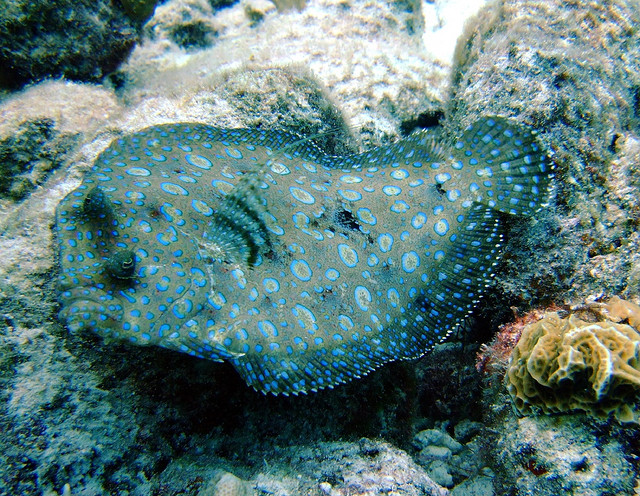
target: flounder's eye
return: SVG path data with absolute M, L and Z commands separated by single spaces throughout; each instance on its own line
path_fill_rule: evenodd
M 122 250 L 115 253 L 107 260 L 106 269 L 111 276 L 117 279 L 129 279 L 134 278 L 136 266 L 135 255 L 133 251 L 129 250 Z
M 97 219 L 110 220 L 113 216 L 113 207 L 110 201 L 106 196 L 104 192 L 101 188 L 96 186 L 88 193 L 83 202 L 82 210 L 84 214 L 89 220 Z

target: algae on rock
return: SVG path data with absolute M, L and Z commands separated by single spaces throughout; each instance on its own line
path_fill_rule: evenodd
M 14 88 L 49 77 L 63 76 L 72 80 L 97 82 L 118 66 L 130 51 L 137 39 L 138 22 L 130 18 L 108 1 L 70 0 L 60 1 L 16 2 L 0 0 L 0 65 L 3 69 L 0 73 L 0 87 Z

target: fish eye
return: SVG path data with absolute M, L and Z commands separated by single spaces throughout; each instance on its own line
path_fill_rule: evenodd
M 113 208 L 111 203 L 101 188 L 97 186 L 91 189 L 83 201 L 82 210 L 84 214 L 89 220 L 94 219 L 102 219 L 107 220 L 113 217 Z
M 136 266 L 135 253 L 131 250 L 120 250 L 109 257 L 106 263 L 106 269 L 111 276 L 117 279 L 129 279 L 134 278 Z

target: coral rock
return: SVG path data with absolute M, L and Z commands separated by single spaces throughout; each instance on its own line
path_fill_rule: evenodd
M 546 413 L 556 413 L 582 410 L 604 418 L 611 413 L 623 422 L 639 422 L 638 397 L 640 390 L 640 333 L 627 322 L 637 325 L 640 314 L 640 307 L 615 297 L 601 307 L 599 312 L 594 311 L 595 319 L 573 313 L 564 319 L 556 312 L 547 313 L 541 320 L 525 327 L 521 337 L 512 354 L 507 375 L 507 386 L 516 407 L 522 413 L 530 413 L 537 408 Z
M 213 479 L 210 482 L 205 488 L 199 492 L 199 496 L 250 496 L 252 493 L 249 483 L 228 472 L 223 472 Z

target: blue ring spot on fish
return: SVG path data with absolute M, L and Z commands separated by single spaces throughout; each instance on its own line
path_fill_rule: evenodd
M 210 159 L 205 156 L 199 154 L 195 154 L 187 153 L 184 157 L 188 164 L 189 164 L 200 169 L 207 170 L 211 169 L 213 167 L 213 163 Z
M 391 172 L 390 176 L 395 179 L 398 180 L 403 180 L 409 177 L 409 174 L 407 170 L 403 169 L 398 169 Z
M 404 213 L 409 210 L 410 207 L 405 201 L 401 200 L 396 200 L 392 206 L 390 208 L 391 211 L 395 213 Z
M 307 191 L 301 188 L 292 186 L 288 189 L 293 197 L 304 204 L 309 205 L 314 204 L 316 200 L 315 200 L 314 196 Z
M 398 306 L 400 299 L 400 295 L 397 289 L 395 288 L 390 288 L 387 292 L 387 298 L 390 304 L 394 309 Z
M 407 273 L 413 273 L 420 265 L 420 256 L 414 251 L 410 251 L 403 254 L 401 260 L 403 270 Z
M 356 214 L 357 218 L 362 222 L 369 225 L 373 226 L 377 224 L 377 220 L 376 216 L 372 213 L 370 209 L 365 207 L 357 209 Z
M 434 231 L 440 236 L 445 236 L 449 230 L 449 224 L 447 220 L 447 219 L 442 218 L 437 221 L 434 225 Z
M 399 186 L 385 185 L 387 186 L 383 186 L 382 190 L 385 195 L 390 196 L 395 196 L 399 195 L 402 191 L 402 190 Z
M 205 202 L 201 200 L 197 199 L 193 199 L 191 203 L 192 206 L 195 211 L 203 215 L 207 216 L 211 216 L 213 213 L 213 209 Z
M 173 195 L 181 195 L 188 196 L 189 194 L 187 190 L 181 186 L 177 184 L 170 182 L 160 182 L 160 188 L 166 193 Z
M 350 201 L 358 201 L 362 198 L 362 194 L 359 192 L 354 190 L 346 189 L 339 189 L 338 192 L 345 200 Z
M 308 263 L 304 260 L 293 260 L 290 267 L 293 275 L 297 278 L 302 281 L 309 281 L 313 273 Z
M 379 235 L 377 240 L 380 250 L 385 253 L 391 251 L 392 247 L 393 247 L 394 239 L 392 235 L 388 233 L 384 233 Z
M 359 259 L 357 251 L 347 244 L 342 243 L 338 245 L 338 253 L 341 260 L 346 266 L 352 268 L 356 266 L 359 261 Z
M 278 331 L 275 325 L 271 321 L 267 320 L 262 320 L 257 323 L 259 329 L 263 336 L 267 338 L 274 337 L 278 337 Z
M 411 221 L 411 224 L 414 229 L 420 229 L 426 224 L 427 220 L 427 215 L 423 212 L 419 212 L 418 214 L 414 215 Z
M 126 170 L 127 174 L 134 176 L 142 176 L 142 177 L 151 175 L 151 171 L 149 169 L 142 167 L 131 167 Z
M 325 277 L 331 281 L 336 281 L 340 276 L 340 272 L 334 268 L 330 268 L 325 271 Z
M 243 158 L 243 156 L 242 152 L 238 149 L 233 149 L 225 148 L 225 153 L 231 158 L 238 159 L 238 160 Z
M 372 301 L 371 293 L 370 293 L 369 289 L 364 286 L 360 285 L 354 289 L 354 295 L 355 301 L 358 307 L 363 311 L 367 311 Z
M 345 331 L 348 331 L 354 328 L 354 323 L 352 319 L 347 315 L 342 314 L 338 316 L 338 321 L 339 327 Z
M 231 182 L 224 180 L 213 180 L 211 184 L 215 188 L 222 194 L 225 195 L 232 190 L 233 190 L 234 186 Z
M 314 334 L 314 331 L 318 329 L 316 322 L 316 317 L 313 311 L 309 309 L 309 308 L 302 304 L 298 303 L 291 310 L 293 315 L 298 318 L 297 322 L 303 329 L 307 329 L 310 334 Z
M 271 278 L 267 278 L 263 279 L 263 285 L 267 293 L 273 293 L 279 291 L 280 287 L 280 285 L 277 279 Z

